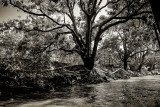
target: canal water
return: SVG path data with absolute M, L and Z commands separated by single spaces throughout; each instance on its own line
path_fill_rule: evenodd
M 60 89 L 56 89 L 48 93 L 37 93 L 18 95 L 3 101 L 0 101 L 0 106 L 11 107 L 160 107 L 160 76 L 145 76 L 143 77 L 133 77 L 127 80 L 118 80 L 112 81 L 108 83 L 104 83 L 91 85 L 85 85 L 69 87 Z

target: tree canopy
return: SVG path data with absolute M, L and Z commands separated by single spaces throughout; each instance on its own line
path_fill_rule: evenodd
M 101 40 L 103 35 L 108 32 L 109 29 L 114 26 L 117 26 L 130 20 L 146 20 L 151 12 L 150 10 L 148 1 L 144 0 L 105 0 L 49 0 L 12 0 L 2 0 L 3 6 L 13 6 L 22 11 L 29 14 L 28 18 L 22 21 L 14 20 L 9 23 L 5 23 L 5 28 L 12 28 L 17 30 L 21 30 L 27 32 L 28 34 L 36 32 L 39 36 L 42 33 L 46 33 L 48 36 L 50 32 L 53 37 L 52 41 L 41 50 L 46 51 L 54 44 L 54 41 L 62 36 L 71 35 L 75 45 L 71 48 L 67 47 L 59 48 L 62 50 L 68 52 L 77 52 L 80 56 L 86 68 L 91 69 L 94 67 L 95 58 L 97 53 L 99 43 Z M 3 28 L 0 30 L 4 30 Z

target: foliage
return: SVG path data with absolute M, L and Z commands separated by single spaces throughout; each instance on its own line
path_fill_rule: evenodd
M 16 22 L 16 26 L 13 24 L 15 28 L 19 30 L 23 30 L 29 32 L 35 31 L 42 32 L 54 32 L 53 36 L 57 38 L 62 37 L 60 36 L 69 34 L 72 35 L 73 40 L 75 44 L 75 47 L 71 49 L 65 49 L 63 48 L 62 50 L 69 52 L 73 51 L 78 53 L 80 56 L 86 68 L 91 69 L 93 68 L 98 47 L 99 41 L 100 41 L 103 34 L 110 28 L 119 24 L 124 23 L 130 20 L 131 19 L 137 19 L 142 18 L 142 15 L 150 13 L 150 12 L 147 7 L 149 3 L 144 0 L 138 1 L 140 0 L 134 0 L 130 1 L 130 0 L 125 1 L 121 0 L 114 0 L 110 1 L 110 0 L 106 1 L 102 0 L 77 0 L 79 1 L 73 0 L 61 0 L 57 1 L 49 0 L 41 1 L 43 0 L 24 0 L 26 1 L 20 0 L 14 0 L 16 1 L 8 0 L 3 0 L 3 4 L 6 6 L 7 5 L 11 5 L 31 15 L 24 21 L 21 21 L 17 23 L 17 21 L 13 21 L 14 23 Z M 105 15 L 106 16 L 99 16 L 102 10 L 106 10 Z M 47 46 L 48 48 L 51 46 Z
M 102 49 L 107 49 L 109 52 L 109 49 L 111 54 L 112 52 L 113 56 L 118 56 L 117 58 L 123 62 L 124 64 L 128 62 L 130 62 L 131 65 L 138 66 L 144 63 L 145 56 L 150 52 L 148 51 L 154 51 L 152 45 L 153 47 L 156 43 L 155 42 L 155 37 L 150 35 L 154 35 L 154 30 L 149 27 L 141 21 L 140 20 L 138 25 L 137 23 L 139 22 L 132 22 L 130 21 L 124 25 L 123 24 L 115 29 L 116 33 L 108 38 L 107 38 L 103 44 Z M 127 65 L 122 65 L 127 67 L 128 63 Z M 128 28 L 125 26 L 129 26 Z

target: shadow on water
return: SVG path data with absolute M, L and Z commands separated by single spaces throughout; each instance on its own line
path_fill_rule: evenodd
M 144 77 L 135 77 L 128 80 L 122 80 L 112 81 L 108 83 L 104 83 L 93 85 L 85 85 L 69 87 L 65 88 L 57 89 L 48 93 L 40 93 L 40 92 L 28 94 L 18 95 L 14 95 L 12 99 L 11 97 L 9 100 L 1 101 L 0 102 L 0 106 L 13 107 L 11 106 L 18 107 L 50 107 L 61 106 L 68 107 L 66 106 L 89 107 L 87 106 L 96 107 L 147 107 L 160 107 L 160 76 L 148 76 Z

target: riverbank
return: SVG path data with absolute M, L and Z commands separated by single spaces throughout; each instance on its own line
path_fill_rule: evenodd
M 0 106 L 11 107 L 60 107 L 58 106 L 67 107 L 90 107 L 95 106 L 106 107 L 158 107 L 160 106 L 159 101 L 160 103 L 160 78 L 159 74 L 154 76 L 133 77 L 129 79 L 121 79 L 114 81 L 109 82 L 105 82 L 98 84 L 93 84 L 75 85 L 71 87 L 66 87 L 55 90 L 48 93 L 46 92 L 26 94 L 24 92 L 23 96 L 19 95 L 13 97 L 9 99 L 4 101 L 0 101 Z
M 90 71 L 85 68 L 85 67 L 81 65 L 78 65 L 74 66 L 70 66 L 58 68 L 53 70 L 43 71 L 15 71 L 13 72 L 7 71 L 1 74 L 0 81 L 0 96 L 2 99 L 6 96 L 11 96 L 15 94 L 20 94 L 24 93 L 29 94 L 33 92 L 48 92 L 53 91 L 62 87 L 69 87 L 77 85 L 86 84 L 95 84 L 104 82 L 108 82 L 112 80 L 124 79 L 128 79 L 131 77 L 136 77 L 148 75 L 154 75 L 154 74 L 150 72 L 146 73 L 148 71 L 144 72 L 144 71 L 141 73 L 130 71 L 125 71 L 124 69 L 120 68 L 119 68 L 114 71 L 104 69 L 106 70 L 103 70 L 98 68 L 94 68 L 94 69 Z

